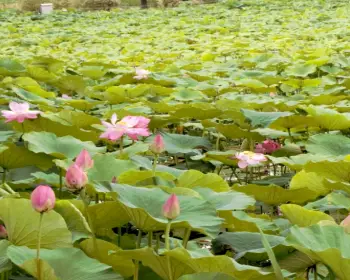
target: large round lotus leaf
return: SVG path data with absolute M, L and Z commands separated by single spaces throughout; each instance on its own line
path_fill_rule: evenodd
M 273 121 L 269 126 L 271 128 L 280 130 L 285 129 L 289 129 L 294 130 L 292 129 L 311 127 L 317 126 L 317 122 L 315 121 L 313 117 L 309 116 L 299 115 L 289 115 L 291 116 L 287 116 L 281 117 Z
M 266 272 L 259 268 L 247 265 L 241 265 L 231 258 L 227 256 L 217 256 L 205 254 L 201 252 L 206 250 L 197 250 L 193 252 L 188 251 L 183 248 L 178 248 L 164 252 L 164 256 L 157 255 L 152 248 L 144 248 L 136 250 L 119 252 L 117 253 L 142 261 L 143 264 L 150 267 L 165 280 L 176 279 L 183 275 L 196 273 L 199 272 L 214 272 L 226 274 L 238 279 L 247 280 L 258 280 L 268 279 L 275 280 L 274 274 L 270 272 Z M 167 257 L 170 257 L 170 266 L 167 262 Z M 172 278 L 168 277 L 171 272 Z
M 263 82 L 259 81 L 260 80 L 245 78 L 247 79 L 242 79 L 235 81 L 235 84 L 239 86 L 242 86 L 247 87 L 253 89 L 267 88 L 267 87 Z
M 310 107 L 302 108 L 311 115 L 320 127 L 329 130 L 339 130 L 348 129 L 350 126 L 350 119 L 347 115 L 343 114 L 331 109 L 327 109 L 319 107 L 313 106 L 308 106 Z
M 304 154 L 299 154 L 301 155 L 292 156 L 288 158 L 289 157 L 278 157 L 268 156 L 269 159 L 275 164 L 283 164 L 287 166 L 293 170 L 299 171 L 300 170 L 309 162 L 313 163 L 314 162 L 318 162 L 328 160 L 339 160 L 340 158 L 335 157 L 331 158 L 328 156 L 324 155 Z
M 17 86 L 44 98 L 55 98 L 56 96 L 54 92 L 49 92 L 41 88 L 40 84 L 31 78 L 27 77 L 18 77 L 17 79 L 16 77 L 15 83 Z
M 189 89 L 180 89 L 180 90 L 173 93 L 172 93 L 171 97 L 179 101 L 189 101 L 206 99 L 207 98 L 204 94 L 199 91 L 197 91 Z
M 128 214 L 122 206 L 118 202 L 112 201 L 105 201 L 107 202 L 90 205 L 88 209 L 91 219 L 92 226 L 94 230 L 103 229 L 110 229 L 124 225 L 131 220 L 130 219 Z
M 334 192 L 332 192 L 323 198 L 313 202 L 308 203 L 305 207 L 307 209 L 314 210 L 318 210 L 323 212 L 327 211 L 338 210 L 344 209 L 348 211 L 350 210 L 350 198 L 342 193 Z
M 169 198 L 169 194 L 158 188 L 150 188 L 134 187 L 126 185 L 113 185 L 113 190 L 117 192 L 118 196 L 117 202 L 119 202 L 128 214 L 131 220 L 136 226 L 144 231 L 164 230 L 168 220 L 162 215 L 162 207 L 165 202 Z M 180 205 L 181 211 L 179 216 L 172 221 L 172 228 L 190 228 L 210 236 L 215 236 L 219 231 L 222 220 L 217 216 L 215 208 L 210 203 L 198 198 L 190 196 L 179 196 Z
M 12 90 L 17 96 L 26 101 L 35 104 L 40 104 L 49 105 L 53 105 L 53 103 L 51 100 L 41 97 L 38 95 L 29 91 L 19 88 L 13 87 Z
M 230 189 L 228 183 L 220 176 L 214 173 L 210 173 L 204 174 L 202 172 L 195 170 L 189 170 L 185 172 L 178 178 L 177 185 L 178 187 L 191 188 L 199 187 L 208 188 L 213 190 L 217 192 L 222 192 L 229 191 Z
M 249 232 L 259 232 L 260 227 L 264 232 L 273 234 L 280 229 L 271 221 L 270 217 L 264 214 L 261 215 L 249 214 L 243 211 L 220 211 L 219 216 L 225 219 L 224 227 L 228 228 L 229 231 L 233 231 L 238 232 L 238 231 Z
M 24 72 L 25 72 L 25 67 L 21 64 L 15 60 L 8 58 L 1 58 L 0 61 L 0 74 L 4 76 L 15 76 L 19 75 Z
M 329 267 L 339 279 L 350 280 L 350 235 L 346 233 L 344 228 L 339 226 L 333 225 L 324 226 L 318 225 L 314 225 L 306 228 L 300 228 L 296 226 L 292 227 L 290 233 L 287 238 L 287 244 L 294 247 L 316 261 L 321 262 Z
M 64 125 L 58 122 L 55 122 L 47 118 L 43 117 L 38 118 L 24 123 L 24 131 L 26 132 L 37 131 L 41 131 L 53 133 L 59 137 L 64 136 L 71 136 L 81 140 L 82 141 L 96 141 L 99 139 L 99 135 L 97 132 L 84 130 L 74 126 L 70 126 Z M 22 127 L 21 124 L 13 123 L 13 127 L 18 131 L 22 131 Z
M 238 160 L 233 157 L 234 155 L 237 151 L 231 150 L 223 152 L 217 151 L 210 151 L 206 153 L 205 153 L 204 157 L 201 158 L 201 160 L 208 161 L 217 161 L 229 166 L 237 166 Z
M 305 145 L 306 150 L 310 153 L 315 154 L 319 154 L 333 156 L 337 156 L 346 155 L 350 154 L 350 139 L 342 135 L 324 134 L 317 134 L 309 138 Z
M 289 136 L 288 132 L 283 131 L 269 128 L 259 128 L 252 130 L 252 132 L 256 132 L 265 137 L 273 139 L 283 137 L 287 138 Z M 292 135 L 294 136 L 293 133 Z
M 100 119 L 96 117 L 87 114 L 83 112 L 72 111 L 68 110 L 61 110 L 60 112 L 56 113 L 46 113 L 42 115 L 44 117 L 54 122 L 61 123 L 62 125 L 71 126 L 75 126 L 79 128 L 80 129 L 91 129 L 91 125 L 94 124 L 100 124 Z
M 297 275 L 303 274 L 308 268 L 313 266 L 314 264 L 315 266 L 316 261 L 312 260 L 309 256 L 299 251 L 296 250 L 291 253 L 285 257 L 279 260 L 278 262 L 281 268 L 291 272 L 295 272 L 299 274 Z M 305 278 L 296 278 L 297 279 L 301 280 Z
M 280 117 L 284 117 L 292 115 L 292 113 L 288 112 L 260 112 L 252 110 L 245 109 L 241 109 L 242 112 L 246 118 L 250 122 L 253 127 L 267 127 L 274 121 L 280 118 Z
M 0 240 L 0 274 L 5 271 L 11 270 L 12 266 L 11 262 L 8 257 L 7 255 L 7 251 L 8 247 L 12 244 L 7 240 Z
M 316 71 L 316 66 L 311 64 L 296 64 L 288 67 L 285 72 L 289 76 L 303 77 L 304 78 L 313 73 Z
M 91 236 L 91 230 L 88 224 L 86 219 L 80 211 L 74 204 L 67 200 L 60 200 L 56 202 L 54 210 L 59 213 L 64 219 L 67 224 L 68 229 L 72 232 L 73 242 L 82 238 L 86 238 Z
M 63 279 L 68 280 L 123 280 L 122 276 L 114 272 L 110 266 L 103 264 L 96 260 L 88 257 L 80 250 L 76 248 L 60 248 L 52 250 L 40 249 L 40 259 L 44 261 L 44 270 L 50 268 L 52 269 L 50 276 L 42 279 L 49 280 Z M 36 276 L 36 250 L 25 247 L 11 246 L 8 249 L 8 255 L 12 262 L 21 267 L 31 274 Z
M 310 162 L 306 164 L 304 168 L 306 172 L 313 172 L 325 178 L 336 181 L 350 182 L 350 162 L 348 161 L 336 161 L 338 162 L 330 161 L 322 161 L 318 162 Z
M 194 136 L 176 134 L 162 133 L 163 138 L 165 145 L 165 150 L 170 153 L 172 154 L 183 153 L 185 154 L 190 153 L 198 153 L 197 149 L 203 148 L 208 149 L 212 146 L 211 145 L 210 143 L 206 138 Z M 150 136 L 152 137 L 147 138 L 146 143 L 151 143 L 153 140 L 155 136 Z
M 238 279 L 223 273 L 209 272 L 200 272 L 202 273 L 197 273 L 193 274 L 185 275 L 179 278 L 179 280 L 233 280 Z
M 325 195 L 330 192 L 330 189 L 326 187 L 323 183 L 324 179 L 319 174 L 312 172 L 306 172 L 302 170 L 295 175 L 290 182 L 290 190 L 305 189 L 303 190 L 308 189 L 318 194 L 319 195 Z
M 202 109 L 190 107 L 188 108 L 183 108 L 175 111 L 170 114 L 172 116 L 176 118 L 192 118 L 200 120 L 205 119 L 218 118 L 222 113 L 223 112 L 217 109 Z
M 23 146 L 17 146 L 12 143 L 11 144 L 7 144 L 7 148 L 5 149 L 6 146 L 1 146 L 0 151 L 0 166 L 5 169 L 10 170 L 8 169 L 20 168 L 28 166 L 37 166 L 45 170 L 52 166 L 52 158 L 49 156 L 42 153 L 38 154 L 32 152 L 27 149 Z
M 86 239 L 78 245 L 89 257 L 94 258 L 107 265 L 111 266 L 118 273 L 119 273 L 125 277 L 129 277 L 133 275 L 134 271 L 134 264 L 130 258 L 123 257 L 117 254 L 110 255 L 110 252 L 114 251 L 115 252 L 121 250 L 119 247 L 112 243 L 99 239 L 96 240 L 96 243 L 94 243 L 93 239 Z
M 110 182 L 114 176 L 118 177 L 122 173 L 131 169 L 136 169 L 138 166 L 129 160 L 124 160 L 116 159 L 113 154 L 97 154 L 93 157 L 94 163 L 93 168 L 89 170 L 88 174 L 90 180 L 95 181 L 103 181 Z
M 0 200 L 0 219 L 3 221 L 8 232 L 8 239 L 13 244 L 20 246 L 26 246 L 32 248 L 36 248 L 40 214 L 33 209 L 30 201 L 26 199 L 17 199 L 8 198 Z M 54 211 L 49 212 L 44 214 L 42 222 L 41 247 L 51 249 L 61 247 L 72 247 L 72 236 L 64 220 L 59 214 Z
M 280 206 L 280 208 L 286 218 L 293 224 L 297 225 L 301 227 L 306 227 L 317 223 L 324 220 L 329 221 L 333 221 L 334 223 L 334 219 L 330 216 L 322 212 L 313 210 L 309 210 L 301 206 L 293 204 L 285 204 Z
M 55 134 L 47 132 L 32 132 L 24 134 L 23 139 L 28 142 L 28 149 L 36 153 L 44 153 L 61 159 L 68 158 L 72 159 L 76 157 L 83 149 L 86 149 L 90 154 L 94 154 L 100 152 L 104 152 L 106 148 L 98 148 L 91 142 L 83 142 L 71 136 L 57 137 Z
M 316 198 L 318 195 L 317 193 L 307 188 L 293 189 L 294 190 L 289 189 L 285 189 L 279 186 L 273 185 L 264 186 L 260 185 L 249 184 L 244 186 L 234 185 L 233 189 L 239 192 L 242 192 L 253 197 L 257 200 L 271 205 L 276 205 L 287 202 L 302 203 Z
M 137 183 L 153 177 L 153 171 L 149 170 L 130 170 L 123 173 L 118 176 L 118 183 L 123 184 L 127 184 L 134 185 Z M 169 181 L 173 181 L 177 178 L 176 177 L 169 173 L 156 171 L 155 176 L 163 179 Z
M 194 190 L 200 194 L 202 198 L 213 204 L 217 211 L 238 210 L 243 210 L 251 206 L 255 206 L 255 199 L 243 193 L 238 192 L 234 191 L 222 192 L 218 193 L 209 188 L 195 188 Z
M 233 139 L 247 138 L 251 138 L 257 141 L 261 141 L 265 139 L 265 137 L 256 132 L 251 132 L 247 130 L 245 130 L 234 124 L 228 124 L 230 125 L 222 124 L 219 124 L 215 125 L 216 130 L 221 133 L 226 137 Z
M 13 131 L 0 131 L 0 142 L 6 142 L 7 140 L 15 135 L 15 132 Z
M 233 249 L 235 253 L 234 257 L 236 260 L 243 257 L 246 259 L 253 261 L 261 261 L 266 260 L 269 258 L 265 248 L 264 247 L 262 242 L 260 233 L 250 232 L 225 232 L 217 237 L 212 241 L 214 254 L 216 250 L 220 251 L 223 247 L 228 246 Z M 269 235 L 265 234 L 265 236 L 273 250 L 277 258 L 280 258 L 287 255 L 290 251 L 294 250 L 289 247 L 284 245 L 285 238 L 280 236 L 273 235 Z

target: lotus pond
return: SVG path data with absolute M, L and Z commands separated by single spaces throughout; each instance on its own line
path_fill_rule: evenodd
M 0 129 L 0 162 L 2 181 L 0 189 L 0 279 L 77 280 L 81 279 L 198 280 L 350 279 L 350 205 L 350 6 L 348 1 L 253 1 L 229 1 L 211 5 L 193 6 L 185 3 L 174 9 L 116 10 L 109 12 L 57 12 L 45 17 L 8 11 L 0 11 Z

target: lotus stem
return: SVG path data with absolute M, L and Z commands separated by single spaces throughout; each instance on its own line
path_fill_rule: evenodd
M 39 225 L 38 232 L 37 250 L 36 254 L 37 272 L 37 279 L 39 280 L 43 279 L 41 277 L 41 271 L 40 254 L 41 240 L 42 222 L 43 217 L 44 213 L 40 213 Z
M 135 260 L 135 267 L 134 276 L 133 280 L 137 280 L 139 279 L 138 275 L 139 277 L 139 261 L 137 260 Z M 137 238 L 136 247 L 136 249 L 139 249 L 141 244 L 142 235 L 142 231 L 140 230 L 139 230 Z
M 6 176 L 7 172 L 6 169 L 3 169 L 2 182 L 3 186 L 6 182 Z
M 184 247 L 187 248 L 187 244 L 189 240 L 191 232 L 191 228 L 186 228 L 184 233 L 183 244 Z
M 166 250 L 170 250 L 170 234 L 171 224 L 171 220 L 169 219 L 166 227 L 165 234 L 165 246 Z
M 153 231 L 149 231 L 148 234 L 148 247 L 152 248 L 153 236 Z
M 119 146 L 120 152 L 120 157 L 122 155 L 123 151 L 123 135 L 120 139 L 120 148 Z
M 59 166 L 59 199 L 63 198 L 62 197 L 63 181 L 62 167 L 61 169 Z
M 121 240 L 122 232 L 122 228 L 120 225 L 118 228 L 118 238 L 117 243 L 119 248 L 121 245 Z

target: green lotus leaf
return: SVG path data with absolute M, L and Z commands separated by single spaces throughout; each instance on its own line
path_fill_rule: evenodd
M 297 271 L 298 275 L 302 274 L 308 269 L 317 263 L 313 260 L 307 255 L 299 251 L 293 251 L 292 253 L 279 260 L 279 264 L 282 269 L 292 272 L 292 273 Z
M 99 118 L 95 117 L 94 117 L 83 112 L 79 112 L 66 110 L 61 110 L 60 112 L 56 113 L 45 113 L 41 115 L 46 118 L 51 120 L 51 121 L 60 123 L 66 126 L 74 126 L 79 128 L 80 129 L 91 129 L 91 125 L 94 124 L 100 124 L 100 122 Z
M 286 137 L 286 138 L 290 135 L 286 132 L 274 129 L 268 128 L 258 128 L 253 130 L 252 131 L 252 132 L 256 132 L 263 136 L 274 139 L 277 138 L 282 137 Z
M 103 104 L 103 101 L 90 100 L 76 99 L 56 99 L 59 100 L 63 105 L 67 105 L 74 108 L 79 110 L 86 111 L 90 110 L 96 106 L 100 104 Z M 71 110 L 70 112 L 72 112 Z
M 46 275 L 43 279 L 54 280 L 58 279 L 75 280 L 90 280 L 94 279 L 105 280 L 119 280 L 123 279 L 120 274 L 115 273 L 110 266 L 103 264 L 96 260 L 88 257 L 80 250 L 76 248 L 57 248 L 52 250 L 42 249 L 40 251 L 40 258 L 45 262 L 44 271 L 51 268 L 50 276 Z M 37 275 L 36 266 L 36 250 L 30 249 L 26 247 L 10 246 L 8 249 L 8 255 L 12 262 L 26 270 L 29 273 L 33 275 Z
M 207 99 L 207 98 L 204 94 L 199 91 L 183 88 L 185 89 L 181 89 L 173 93 L 172 93 L 171 97 L 179 101 L 187 101 L 200 100 Z
M 342 135 L 324 134 L 317 134 L 309 138 L 305 145 L 307 151 L 313 154 L 320 154 L 332 156 L 337 156 L 346 155 L 350 154 L 350 139 Z
M 258 201 L 264 202 L 264 203 L 272 205 L 277 205 L 283 203 L 291 202 L 298 203 L 303 203 L 307 201 L 315 199 L 319 194 L 307 188 L 293 189 L 285 189 L 279 186 L 273 185 L 264 186 L 262 185 L 249 184 L 244 186 L 234 185 L 233 190 L 244 193 L 255 198 Z
M 52 166 L 52 158 L 42 153 L 37 154 L 28 150 L 23 146 L 17 146 L 12 143 L 5 146 L 0 146 L 0 166 L 5 169 L 9 170 L 10 169 L 18 168 L 35 165 L 45 170 Z
M 0 75 L 7 76 L 16 76 L 22 74 L 24 71 L 25 73 L 25 67 L 21 64 L 15 60 L 8 58 L 1 58 L 0 61 Z
M 318 195 L 323 195 L 323 196 L 329 193 L 330 189 L 323 185 L 324 178 L 319 175 L 319 174 L 312 172 L 306 172 L 303 170 L 299 172 L 292 178 L 292 179 L 290 183 L 290 188 L 288 189 L 292 190 L 303 189 L 303 190 L 308 189 L 314 192 Z
M 182 108 L 170 113 L 171 116 L 177 118 L 192 118 L 200 120 L 207 119 L 215 118 L 220 116 L 222 112 L 223 111 L 221 111 L 217 109 L 202 109 L 190 107 L 186 108 Z
M 309 256 L 312 259 L 317 262 L 321 262 L 329 267 L 335 274 L 337 278 L 346 280 L 350 279 L 350 262 L 349 247 L 350 235 L 346 233 L 344 228 L 336 225 L 320 226 L 322 225 L 315 225 L 305 228 L 300 228 L 296 226 L 292 227 L 290 234 L 287 238 L 287 244 L 294 247 L 298 250 Z
M 56 80 L 57 79 L 55 75 L 52 73 L 46 70 L 47 69 L 30 65 L 28 66 L 27 67 L 27 71 L 30 76 L 34 79 L 38 81 L 48 82 L 52 82 Z
M 230 189 L 228 183 L 220 176 L 214 173 L 210 173 L 204 174 L 199 171 L 195 170 L 189 170 L 180 175 L 178 179 L 177 184 L 178 187 L 189 188 L 202 187 L 211 189 L 216 192 L 222 192 L 229 191 Z
M 163 133 L 162 134 L 164 140 L 165 146 L 166 151 L 172 154 L 183 153 L 185 154 L 190 153 L 197 153 L 199 152 L 195 149 L 198 148 L 205 148 L 209 149 L 211 146 L 210 142 L 206 139 L 202 137 L 175 134 Z M 154 140 L 154 136 L 150 136 L 152 137 L 147 138 L 146 143 L 150 143 Z
M 238 151 L 230 150 L 228 151 L 223 152 L 217 151 L 210 151 L 206 153 L 205 154 L 205 155 L 201 157 L 202 160 L 207 161 L 215 161 L 220 162 L 226 165 L 231 166 L 237 166 L 238 160 L 234 158 L 233 159 L 234 154 Z
M 80 67 L 79 71 L 81 74 L 92 79 L 93 79 L 97 80 L 101 78 L 105 75 L 107 71 L 105 70 L 103 66 L 85 66 L 81 68 Z
M 92 226 L 95 230 L 102 229 L 110 229 L 122 226 L 129 222 L 130 220 L 129 216 L 127 212 L 118 202 L 112 201 L 107 201 L 103 203 L 98 203 L 94 205 L 90 205 L 88 208 L 89 214 L 91 218 L 91 222 Z
M 287 129 L 291 129 L 291 130 L 300 128 L 304 128 L 317 126 L 317 122 L 316 121 L 312 116 L 296 115 L 291 115 L 287 116 L 281 117 L 273 121 L 269 126 L 270 128 L 280 130 Z
M 209 188 L 194 188 L 195 191 L 199 193 L 202 198 L 213 204 L 217 211 L 242 210 L 255 205 L 255 199 L 242 193 L 234 191 L 222 192 L 218 193 Z
M 55 202 L 55 211 L 59 213 L 64 219 L 67 225 L 68 229 L 72 232 L 73 242 L 82 238 L 86 238 L 91 236 L 91 230 L 85 218 L 78 208 L 68 200 L 60 200 Z
M 333 221 L 334 223 L 334 219 L 330 216 L 324 213 L 319 211 L 309 210 L 301 206 L 293 204 L 283 204 L 285 205 L 280 206 L 280 208 L 286 218 L 293 224 L 297 225 L 301 227 L 305 227 L 316 224 L 321 221 L 327 220 L 328 221 Z
M 242 86 L 254 89 L 267 88 L 267 86 L 262 82 L 258 80 L 254 79 L 250 79 L 247 78 L 245 79 L 236 80 L 235 83 L 235 84 L 239 86 Z
M 238 263 L 231 258 L 224 256 L 202 255 L 204 254 L 196 251 L 192 253 L 182 248 L 177 248 L 173 250 L 165 252 L 163 256 L 157 255 L 152 248 L 144 248 L 130 251 L 125 251 L 118 253 L 141 261 L 145 266 L 149 266 L 161 277 L 166 280 L 173 279 L 177 279 L 182 276 L 188 274 L 192 274 L 198 272 L 215 272 L 229 275 L 237 279 L 248 280 L 266 279 L 271 280 L 276 279 L 273 273 L 264 271 L 259 268 L 247 265 L 242 265 Z M 167 262 L 167 257 L 170 257 L 170 266 Z
M 350 198 L 345 195 L 341 193 L 336 192 L 332 192 L 323 198 L 315 201 L 311 202 L 304 206 L 307 209 L 314 210 L 318 210 L 323 212 L 327 211 L 338 210 L 344 209 L 348 211 L 350 210 Z
M 110 182 L 113 177 L 117 177 L 124 172 L 132 169 L 136 169 L 137 165 L 130 160 L 124 160 L 116 159 L 113 154 L 97 154 L 93 157 L 94 163 L 93 168 L 89 170 L 88 174 L 91 181 L 103 181 Z
M 319 162 L 310 162 L 306 164 L 304 168 L 306 172 L 313 172 L 324 178 L 326 178 L 330 180 L 348 182 L 350 181 L 350 162 L 348 161 L 321 161 Z
M 98 148 L 91 142 L 84 142 L 71 136 L 57 137 L 55 134 L 47 132 L 32 132 L 24 134 L 23 139 L 28 142 L 28 149 L 36 153 L 42 153 L 47 154 L 60 159 L 68 158 L 71 159 L 75 158 L 83 149 L 86 149 L 90 154 L 94 154 L 100 152 L 104 152 L 106 148 Z
M 47 184 L 51 186 L 58 187 L 60 186 L 60 177 L 58 174 L 54 173 L 49 173 L 49 174 L 42 172 L 35 172 L 30 174 L 32 175 L 30 176 L 34 177 L 36 182 L 41 183 L 41 182 Z
M 272 234 L 279 230 L 277 226 L 273 223 L 267 215 L 257 215 L 251 214 L 249 215 L 243 211 L 221 211 L 219 214 L 220 217 L 225 219 L 225 223 L 224 225 L 229 231 L 233 231 L 238 232 L 238 231 L 249 232 L 259 232 L 259 227 L 265 232 Z
M 221 250 L 222 247 L 227 246 L 233 249 L 235 253 L 234 257 L 236 260 L 243 257 L 248 260 L 256 262 L 266 260 L 269 258 L 265 248 L 263 246 L 260 233 L 254 232 L 225 232 L 213 240 L 213 246 L 214 250 Z M 280 236 L 266 234 L 265 236 L 270 244 L 277 258 L 281 258 L 287 255 L 293 248 L 284 245 L 285 238 Z
M 34 104 L 53 105 L 53 101 L 51 101 L 36 94 L 26 90 L 19 88 L 13 87 L 12 89 L 15 94 L 22 99 L 26 101 Z
M 261 112 L 245 109 L 241 109 L 241 110 L 244 115 L 249 121 L 253 127 L 267 127 L 273 122 L 281 117 L 285 117 L 293 114 L 289 112 Z
M 181 280 L 234 280 L 238 278 L 234 278 L 226 274 L 218 272 L 199 272 L 201 273 L 197 273 L 185 275 L 184 275 L 181 277 L 177 279 Z
M 319 126 L 325 129 L 330 130 L 339 130 L 348 129 L 350 126 L 350 118 L 344 114 L 338 112 L 334 110 L 313 106 L 309 106 L 309 107 L 302 108 L 311 115 Z
M 288 166 L 290 169 L 298 171 L 302 169 L 309 163 L 315 163 L 324 161 L 329 160 L 336 160 L 340 158 L 338 157 L 331 157 L 324 155 L 304 154 L 299 154 L 301 155 L 292 156 L 288 158 L 289 157 L 278 157 L 268 156 L 269 159 L 275 164 L 282 164 Z
M 134 187 L 126 185 L 114 185 L 113 189 L 118 195 L 117 203 L 118 201 L 128 214 L 131 220 L 136 226 L 144 231 L 149 231 L 164 230 L 168 220 L 162 216 L 162 206 L 169 197 L 167 193 L 158 188 L 150 188 Z M 217 217 L 215 208 L 209 203 L 199 198 L 188 196 L 179 196 L 181 211 L 180 215 L 172 221 L 172 228 L 190 228 L 195 231 L 212 236 L 218 233 L 222 221 L 223 220 Z
M 97 132 L 93 131 L 87 131 L 74 126 L 67 126 L 60 123 L 52 121 L 44 117 L 39 117 L 39 118 L 27 122 L 25 120 L 23 128 L 22 125 L 14 122 L 13 127 L 18 131 L 23 131 L 28 132 L 35 131 L 39 132 L 42 131 L 56 134 L 58 137 L 65 136 L 71 136 L 76 138 L 82 141 L 95 141 L 99 140 L 99 136 Z
M 218 124 L 215 126 L 217 131 L 221 133 L 226 137 L 233 139 L 247 138 L 251 138 L 257 141 L 262 141 L 266 138 L 265 137 L 256 132 L 251 132 L 247 130 L 242 129 L 236 125 L 234 124 L 224 125 L 226 124 Z
M 12 264 L 10 260 L 7 255 L 7 250 L 10 245 L 11 247 L 11 243 L 7 240 L 0 240 L 0 273 L 11 270 L 12 266 Z
M 288 76 L 302 77 L 304 78 L 313 73 L 316 71 L 316 66 L 312 64 L 298 64 L 287 67 L 285 71 Z
M 86 239 L 78 245 L 89 257 L 94 258 L 107 265 L 113 267 L 114 271 L 120 274 L 125 277 L 131 277 L 134 273 L 134 264 L 131 259 L 123 257 L 117 254 L 108 254 L 112 251 L 116 252 L 121 249 L 116 246 L 115 244 L 99 239 L 96 240 L 96 243 L 94 243 L 93 239 Z
M 134 185 L 137 183 L 153 177 L 154 176 L 153 171 L 149 170 L 130 170 L 123 173 L 118 176 L 118 183 L 123 184 L 127 184 Z M 156 177 L 159 177 L 165 180 L 169 181 L 173 181 L 177 178 L 176 177 L 169 173 L 156 171 L 155 174 Z
M 0 142 L 5 142 L 10 138 L 12 138 L 15 134 L 15 132 L 13 131 L 0 131 Z
M 40 214 L 33 209 L 30 200 L 24 199 L 17 199 L 8 198 L 0 200 L 0 219 L 3 221 L 8 232 L 8 240 L 13 244 L 20 246 L 26 246 L 30 248 L 36 248 L 37 242 L 38 229 Z M 63 218 L 59 214 L 54 211 L 49 212 L 44 214 L 42 222 L 41 245 L 42 248 L 52 249 L 62 247 L 72 247 L 72 237 Z
M 83 77 L 76 75 L 68 75 L 66 76 L 62 76 L 55 84 L 61 91 L 66 92 L 64 91 L 73 92 L 71 91 L 76 92 L 83 95 L 85 90 L 86 84 Z
M 17 77 L 15 81 L 16 86 L 17 86 L 25 90 L 35 94 L 41 97 L 46 98 L 55 98 L 56 96 L 57 95 L 53 92 L 49 92 L 41 88 L 40 84 L 31 78 L 27 77 Z

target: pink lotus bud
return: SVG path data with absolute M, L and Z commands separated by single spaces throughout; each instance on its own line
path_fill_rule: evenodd
M 6 239 L 8 235 L 6 228 L 2 225 L 0 225 L 0 239 Z
M 117 183 L 118 181 L 117 177 L 115 176 L 113 176 L 112 181 L 112 183 Z
M 180 212 L 180 206 L 179 201 L 176 195 L 174 194 L 172 194 L 163 206 L 163 210 L 162 212 L 163 216 L 170 220 L 172 220 L 179 216 Z
M 68 168 L 65 179 L 67 188 L 71 190 L 80 190 L 87 184 L 88 180 L 87 174 L 76 164 L 74 163 Z
M 350 213 L 340 224 L 341 226 L 346 227 L 350 227 Z
M 165 149 L 165 146 L 163 138 L 160 134 L 157 134 L 154 139 L 152 143 L 150 145 L 150 149 L 153 153 L 158 154 L 162 153 Z
M 86 170 L 92 168 L 94 164 L 94 161 L 92 160 L 90 155 L 88 151 L 84 149 L 83 149 L 77 157 L 75 161 L 75 163 L 76 165 L 84 170 Z
M 37 212 L 42 213 L 46 212 L 54 208 L 56 199 L 54 191 L 49 186 L 43 185 L 39 185 L 41 186 L 36 187 L 34 191 L 32 192 L 31 197 L 32 206 Z

